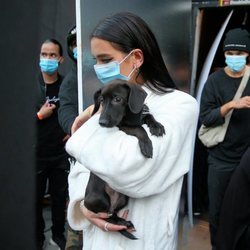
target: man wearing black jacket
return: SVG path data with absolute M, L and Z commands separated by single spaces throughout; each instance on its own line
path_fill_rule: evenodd
M 73 63 L 72 67 L 70 71 L 66 76 L 63 81 L 61 85 L 59 93 L 60 101 L 60 106 L 58 112 L 59 123 L 64 132 L 71 136 L 71 128 L 73 123 L 75 119 L 78 115 L 78 99 L 77 76 L 77 55 L 76 32 L 76 26 L 74 26 L 69 32 L 67 36 L 67 51 L 70 58 L 72 59 Z M 82 231 L 75 231 L 69 227 L 67 234 L 67 239 L 66 246 L 65 250 L 75 249 L 81 250 L 83 241 L 82 238 Z
M 51 229 L 52 233 L 52 239 L 49 240 L 51 244 L 59 246 L 60 249 L 64 249 L 66 241 L 64 234 L 66 200 L 67 198 L 68 184 L 67 180 L 69 168 L 68 156 L 64 148 L 66 134 L 59 125 L 57 111 L 59 107 L 59 99 L 58 95 L 60 86 L 63 78 L 58 72 L 59 65 L 63 60 L 62 46 L 56 39 L 48 39 L 41 45 L 40 60 L 40 64 L 41 72 L 39 76 L 38 86 L 37 111 L 37 123 L 36 168 L 37 191 L 36 202 L 36 235 L 37 249 L 43 249 L 45 238 L 44 233 L 45 225 L 43 217 L 43 199 L 48 182 L 49 191 L 51 198 L 52 210 L 52 225 Z
M 64 131 L 69 135 L 71 135 L 71 128 L 73 123 L 75 119 L 78 115 L 78 100 L 77 77 L 77 57 L 76 34 L 76 25 L 69 32 L 67 38 L 67 49 L 69 57 L 71 58 L 73 62 L 72 67 L 70 71 L 66 76 L 63 81 L 61 85 L 59 93 L 60 101 L 60 107 L 58 113 L 59 123 Z

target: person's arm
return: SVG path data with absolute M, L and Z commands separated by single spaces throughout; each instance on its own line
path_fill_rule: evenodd
M 216 79 L 214 75 L 210 75 L 206 83 L 202 92 L 200 108 L 200 117 L 201 123 L 208 127 L 211 127 L 220 125 L 224 123 L 224 117 L 221 112 L 221 104 L 219 103 L 219 99 L 220 97 L 216 88 Z
M 72 154 L 77 160 L 103 179 L 116 190 L 131 197 L 139 198 L 162 192 L 175 182 L 181 178 L 189 169 L 192 154 L 193 140 L 196 130 L 198 114 L 198 106 L 196 101 L 186 94 L 176 91 L 163 97 L 155 97 L 154 100 L 161 99 L 160 101 L 152 101 L 152 105 L 148 105 L 155 118 L 164 125 L 166 132 L 166 136 L 158 138 L 154 136 L 149 135 L 153 143 L 154 152 L 153 159 L 145 159 L 141 154 L 138 144 L 137 138 L 128 135 L 116 128 L 101 128 L 98 123 L 98 119 L 99 115 L 95 115 L 76 131 L 69 140 L 66 146 L 68 152 Z M 92 223 L 103 229 L 106 222 L 97 215 L 87 210 L 84 207 L 80 208 L 80 204 L 85 195 L 85 190 L 89 177 L 88 172 L 83 165 L 79 165 L 71 170 L 69 177 L 69 192 L 70 200 L 68 208 L 68 220 L 70 224 L 74 229 L 79 230 L 89 227 Z M 108 229 L 115 232 L 117 229 L 115 225 L 109 225 Z M 148 133 L 150 134 L 148 128 L 144 126 Z
M 233 100 L 227 103 L 222 106 L 221 106 L 220 110 L 222 118 L 223 117 L 225 117 L 227 113 L 228 113 L 233 109 L 237 109 L 250 108 L 250 96 L 243 96 L 245 97 L 241 97 L 239 100 L 235 101 Z
M 225 102 L 224 99 L 227 94 L 227 90 L 226 85 L 223 91 L 223 97 L 221 91 L 223 89 L 219 90 L 219 86 L 226 83 L 224 79 L 218 76 L 218 74 L 211 74 L 208 78 L 205 84 L 204 88 L 202 92 L 200 108 L 200 117 L 201 123 L 208 127 L 214 127 L 223 124 L 225 120 L 225 116 L 232 110 L 235 109 L 250 108 L 250 97 L 248 96 L 241 97 L 238 101 L 234 101 L 232 95 L 232 99 Z
M 73 68 L 69 73 L 64 79 L 60 87 L 59 95 L 60 101 L 60 106 L 58 110 L 58 117 L 59 123 L 62 128 L 64 132 L 70 135 L 71 133 L 71 128 L 73 123 L 75 119 L 78 115 L 78 104 L 77 83 L 77 74 L 76 69 Z
M 96 214 L 90 211 L 80 204 L 83 202 L 85 193 L 84 191 L 88 182 L 89 176 L 89 171 L 82 165 L 77 162 L 76 163 L 71 170 L 68 178 L 69 186 L 69 193 L 70 201 L 68 205 L 68 221 L 72 228 L 76 230 L 81 230 L 91 225 L 91 223 L 96 225 L 103 229 L 106 222 L 105 218 L 109 218 L 107 213 L 100 213 Z M 121 226 L 112 224 L 109 224 L 108 229 L 110 231 L 118 231 L 126 228 L 125 226 Z M 123 214 L 118 216 L 126 219 L 128 212 L 126 209 Z

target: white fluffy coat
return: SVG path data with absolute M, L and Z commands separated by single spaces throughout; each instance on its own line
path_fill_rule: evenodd
M 147 159 L 141 154 L 137 138 L 126 134 L 117 128 L 101 128 L 98 123 L 99 115 L 95 115 L 73 134 L 66 146 L 68 153 L 75 157 L 79 163 L 71 171 L 69 177 L 69 192 L 70 200 L 68 208 L 68 220 L 71 227 L 76 230 L 83 230 L 84 240 L 84 250 L 132 250 L 172 250 L 177 248 L 177 231 L 180 194 L 184 174 L 188 172 L 191 160 L 198 116 L 198 106 L 196 100 L 186 93 L 176 90 L 171 93 L 161 95 L 157 95 L 145 87 L 147 94 L 146 103 L 155 119 L 164 125 L 166 133 L 163 137 L 152 136 L 147 126 L 143 125 L 152 141 L 153 145 L 153 159 Z M 89 170 L 107 182 L 112 188 L 129 196 L 129 203 L 126 209 L 130 209 L 128 219 L 132 221 L 136 229 L 135 235 L 140 239 L 137 240 L 129 240 L 117 232 L 105 232 L 90 223 L 80 212 L 79 203 L 84 198 L 85 190 L 89 175 Z

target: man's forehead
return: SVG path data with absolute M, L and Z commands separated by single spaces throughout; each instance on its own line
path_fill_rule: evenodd
M 51 43 L 44 43 L 41 48 L 41 51 L 48 51 L 59 52 L 59 46 L 57 44 Z

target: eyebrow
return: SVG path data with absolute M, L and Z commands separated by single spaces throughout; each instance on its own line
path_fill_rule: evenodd
M 105 54 L 100 54 L 96 56 L 96 58 L 100 58 L 113 57 L 109 54 L 107 54 L 103 53 Z

